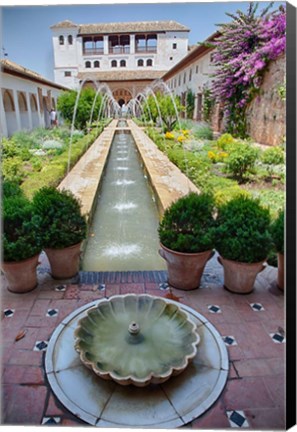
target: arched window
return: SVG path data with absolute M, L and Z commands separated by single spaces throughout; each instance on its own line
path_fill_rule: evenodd
M 15 108 L 12 93 L 10 90 L 5 90 L 3 96 L 3 100 L 4 108 L 5 112 L 14 112 L 15 110 Z
M 95 61 L 94 64 L 94 68 L 100 68 L 100 62 L 99 61 Z
M 126 60 L 121 60 L 120 63 L 120 67 L 126 67 Z
M 117 61 L 116 60 L 112 60 L 111 63 L 111 67 L 117 67 Z
M 19 108 L 20 112 L 24 112 L 27 111 L 27 104 L 25 94 L 22 92 L 18 92 L 18 100 Z
M 137 62 L 137 66 L 139 67 L 144 66 L 144 62 L 143 59 L 139 59 Z
M 71 45 L 73 44 L 73 36 L 72 35 L 68 35 L 68 44 Z
M 153 66 L 153 62 L 152 59 L 148 59 L 146 63 L 146 66 Z
M 31 94 L 30 97 L 30 104 L 31 110 L 32 112 L 36 112 L 37 110 L 37 103 L 36 98 L 34 94 Z
M 61 35 L 59 37 L 59 45 L 64 45 L 64 37 L 65 36 Z
M 85 64 L 85 68 L 91 68 L 91 62 L 90 61 L 86 61 Z

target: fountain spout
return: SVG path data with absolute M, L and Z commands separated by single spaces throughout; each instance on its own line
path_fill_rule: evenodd
M 131 322 L 128 329 L 129 333 L 133 335 L 137 335 L 140 331 L 140 326 L 135 322 Z

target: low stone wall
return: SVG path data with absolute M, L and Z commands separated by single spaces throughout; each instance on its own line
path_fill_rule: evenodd
M 280 85 L 283 85 L 285 77 L 285 56 L 281 56 L 275 61 L 271 63 L 264 76 L 263 83 L 260 90 L 260 94 L 256 96 L 250 104 L 247 110 L 247 132 L 252 139 L 261 144 L 272 145 L 277 145 L 281 144 L 286 132 L 286 106 L 285 101 L 282 101 L 279 94 L 279 89 Z

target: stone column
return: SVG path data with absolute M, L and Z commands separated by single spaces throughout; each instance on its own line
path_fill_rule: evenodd
M 20 131 L 21 129 L 21 120 L 19 107 L 18 94 L 17 90 L 13 89 L 12 92 L 13 92 L 13 96 L 15 108 L 16 119 L 17 125 L 17 130 Z
M 135 36 L 136 35 L 132 34 L 130 36 L 130 54 L 134 54 L 135 52 Z
M 109 46 L 108 39 L 108 35 L 104 35 L 103 38 L 104 50 L 104 54 L 109 54 Z
M 28 111 L 28 118 L 29 126 L 29 130 L 32 130 L 33 128 L 32 115 L 31 106 L 30 95 L 27 91 L 25 94 L 26 95 L 26 99 Z

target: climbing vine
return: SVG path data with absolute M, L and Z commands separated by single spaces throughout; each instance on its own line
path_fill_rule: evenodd
M 271 61 L 275 59 L 285 52 L 286 38 L 285 34 L 286 26 L 286 15 L 284 7 L 280 6 L 278 11 L 268 12 L 273 3 L 269 4 L 257 17 L 256 13 L 259 4 L 250 2 L 247 13 L 238 10 L 235 14 L 225 13 L 233 19 L 230 23 L 220 25 L 220 35 L 215 43 L 216 49 L 213 59 L 216 68 L 215 79 L 212 86 L 212 91 L 217 101 L 222 103 L 226 127 L 226 132 L 242 138 L 246 137 L 246 130 L 245 111 L 248 105 L 260 88 L 265 70 Z
M 186 103 L 186 108 L 187 118 L 192 119 L 193 119 L 194 110 L 195 104 L 195 96 L 191 89 L 187 90 Z

